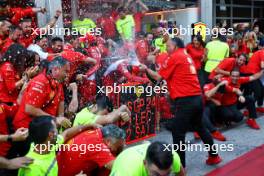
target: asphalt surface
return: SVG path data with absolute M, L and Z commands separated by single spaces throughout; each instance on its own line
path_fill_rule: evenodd
M 263 116 L 259 115 L 257 121 L 261 128 L 260 130 L 254 130 L 250 128 L 246 125 L 244 121 L 238 124 L 232 126 L 228 128 L 221 129 L 222 133 L 227 137 L 227 141 L 221 142 L 214 140 L 216 144 L 227 144 L 223 147 L 227 146 L 229 150 L 234 149 L 231 151 L 218 151 L 223 160 L 221 163 L 215 166 L 209 166 L 205 164 L 208 155 L 206 151 L 186 151 L 186 170 L 188 176 L 202 176 L 217 168 L 222 166 L 232 160 L 263 144 L 264 144 L 264 114 L 261 115 Z M 148 140 L 154 141 L 158 140 L 159 141 L 163 141 L 172 144 L 172 138 L 170 132 L 162 128 L 160 132 L 156 135 L 158 136 Z M 188 133 L 186 136 L 186 141 L 190 141 L 192 143 L 199 144 L 203 143 L 199 140 L 194 140 L 193 133 Z

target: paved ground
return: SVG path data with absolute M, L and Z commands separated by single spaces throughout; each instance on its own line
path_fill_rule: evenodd
M 192 152 L 187 152 L 187 161 L 186 159 L 187 167 L 187 176 L 202 176 L 218 167 L 220 167 L 232 160 L 238 157 L 260 145 L 264 143 L 264 116 L 257 118 L 257 122 L 258 122 L 262 128 L 261 130 L 254 130 L 249 128 L 244 122 L 236 125 L 231 128 L 222 130 L 223 134 L 227 137 L 227 142 L 219 142 L 215 141 L 216 143 L 221 144 L 233 144 L 234 151 L 230 152 L 219 152 L 222 158 L 223 158 L 223 162 L 216 166 L 208 166 L 204 163 L 207 157 L 207 153 L 198 151 Z M 156 137 L 150 140 L 158 140 L 165 141 L 172 144 L 172 140 L 170 132 L 163 129 Z M 188 133 L 186 140 L 196 143 L 201 143 L 201 141 L 194 141 L 192 133 Z

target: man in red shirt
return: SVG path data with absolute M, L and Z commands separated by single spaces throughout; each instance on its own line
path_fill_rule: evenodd
M 203 115 L 203 123 L 205 126 L 210 132 L 213 138 L 218 139 L 216 140 L 224 141 L 226 140 L 225 136 L 222 135 L 220 131 L 219 132 L 213 124 L 212 125 L 212 120 L 215 121 L 215 119 L 216 113 L 219 108 L 221 108 L 221 102 L 223 94 L 223 92 L 221 92 L 221 88 L 227 84 L 227 81 L 221 81 L 221 76 L 216 76 L 213 80 L 213 82 L 208 84 L 205 84 L 203 90 L 204 88 L 204 92 L 206 103 Z
M 98 18 L 97 21 L 97 26 L 102 29 L 102 36 L 106 39 L 112 39 L 114 40 L 116 36 L 116 27 L 114 18 L 111 16 L 111 12 L 108 10 L 104 11 L 103 9 L 104 12 L 102 16 L 103 17 Z
M 11 25 L 11 23 L 7 20 L 1 20 L 0 23 L 0 51 L 3 46 L 4 41 L 9 35 L 9 29 Z
M 107 125 L 99 129 L 91 131 L 86 131 L 81 133 L 70 140 L 66 143 L 70 145 L 69 150 L 61 151 L 57 156 L 59 171 L 59 176 L 63 176 L 66 175 L 70 176 L 74 176 L 81 172 L 89 176 L 96 175 L 104 170 L 108 169 L 108 172 L 105 172 L 105 176 L 109 174 L 116 156 L 122 151 L 125 141 L 125 132 L 121 129 L 114 125 Z M 80 145 L 85 146 L 84 150 L 73 150 L 77 146 L 82 147 Z
M 220 64 L 210 73 L 209 78 L 209 79 L 213 80 L 214 77 L 218 74 L 225 76 L 230 76 L 231 71 L 235 68 L 240 68 L 245 65 L 245 64 L 247 60 L 247 55 L 243 53 L 237 56 L 239 57 L 236 58 L 227 58 L 220 62 Z
M 0 52 L 2 54 L 4 54 L 12 44 L 17 43 L 18 43 L 18 42 L 22 35 L 22 29 L 20 27 L 16 26 L 10 26 L 9 30 L 10 28 L 9 37 L 3 42 L 2 46 L 3 46 Z
M 187 53 L 184 47 L 183 41 L 176 37 L 177 38 L 170 39 L 167 43 L 167 49 L 170 57 L 166 59 L 158 73 L 151 70 L 147 68 L 143 64 L 142 68 L 146 69 L 147 74 L 154 79 L 159 81 L 163 79 L 166 80 L 168 86 L 168 90 L 173 103 L 174 109 L 174 113 L 175 117 L 173 120 L 173 127 L 172 131 L 173 143 L 178 146 L 185 142 L 185 135 L 187 131 L 194 130 L 198 132 L 202 139 L 204 143 L 210 146 L 209 157 L 206 163 L 210 165 L 220 163 L 221 159 L 218 155 L 213 146 L 214 143 L 212 137 L 202 124 L 203 108 L 202 93 L 193 61 Z M 177 150 L 181 160 L 184 168 L 185 166 L 185 151 Z
M 226 122 L 240 122 L 243 118 L 243 114 L 238 110 L 246 106 L 249 112 L 249 119 L 245 122 L 249 125 L 248 126 L 254 129 L 260 129 L 259 125 L 256 123 L 255 119 L 257 118 L 256 109 L 253 97 L 250 95 L 248 95 L 244 97 L 242 91 L 241 93 L 240 88 L 241 84 L 244 84 L 258 79 L 263 75 L 263 71 L 261 71 L 251 76 L 247 77 L 240 77 L 240 73 L 238 69 L 234 69 L 231 73 L 231 76 L 227 78 L 224 78 L 228 83 L 227 91 L 224 94 L 221 101 L 222 108 L 220 110 L 219 114 L 221 114 L 221 118 Z
M 139 38 L 136 42 L 135 47 L 136 53 L 140 63 L 147 64 L 147 60 L 146 62 L 147 56 L 149 55 L 151 44 L 152 39 L 153 41 L 153 34 L 149 33 L 145 34 L 145 37 L 141 38 Z
M 23 36 L 20 38 L 19 43 L 25 47 L 27 48 L 30 44 L 32 44 L 37 36 L 38 35 L 40 35 L 47 34 L 48 30 L 53 27 L 54 27 L 56 23 L 62 12 L 59 10 L 57 10 L 56 13 L 56 15 L 50 20 L 46 26 L 40 28 L 34 29 L 32 29 L 32 19 L 30 18 L 24 18 L 24 19 L 20 21 L 19 25 L 22 29 L 23 33 Z
M 14 119 L 13 124 L 16 129 L 23 127 L 27 128 L 29 124 L 32 119 L 32 117 L 36 117 L 42 115 L 49 115 L 54 117 L 63 117 L 64 113 L 64 96 L 62 86 L 62 84 L 65 79 L 67 75 L 69 70 L 69 66 L 67 61 L 61 57 L 57 57 L 52 61 L 50 62 L 48 68 L 47 73 L 44 72 L 33 78 L 28 84 L 27 88 L 25 89 L 19 109 Z
M 136 3 L 132 4 L 130 4 L 132 2 L 132 0 L 130 0 L 127 2 L 127 6 L 129 6 L 129 3 L 130 5 L 130 10 L 133 14 L 134 19 L 135 23 L 135 32 L 137 33 L 141 32 L 141 22 L 146 12 L 150 10 L 149 9 L 141 0 L 135 0 L 134 2 Z M 141 10 L 139 11 L 137 11 L 137 6 L 138 4 L 141 8 Z
M 247 65 L 241 67 L 240 71 L 245 75 L 249 76 L 259 72 L 264 68 L 264 50 L 263 48 L 253 53 L 252 57 L 249 60 Z M 262 107 L 263 103 L 263 99 L 264 95 L 263 86 L 260 79 L 259 79 L 243 86 L 244 93 L 245 95 L 249 95 L 253 94 L 258 106 L 257 111 L 264 113 L 264 108 Z M 259 43 L 260 47 L 261 45 L 264 46 L 264 44 Z

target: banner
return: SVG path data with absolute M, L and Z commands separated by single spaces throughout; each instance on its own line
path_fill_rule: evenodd
M 129 109 L 131 112 L 131 117 L 130 121 L 126 123 L 122 122 L 119 122 L 119 126 L 126 131 L 127 138 L 126 139 L 127 143 L 132 143 L 137 142 L 144 139 L 155 136 L 156 124 L 157 108 L 157 100 L 156 96 L 152 90 L 151 95 L 151 96 L 144 91 L 145 90 L 144 88 L 148 85 L 144 85 L 140 84 L 142 85 L 136 85 L 138 86 L 132 85 L 136 87 L 135 92 L 120 93 L 118 99 L 118 106 L 122 105 L 123 104 L 127 105 Z M 125 86 L 131 86 L 131 84 L 129 85 L 122 85 Z

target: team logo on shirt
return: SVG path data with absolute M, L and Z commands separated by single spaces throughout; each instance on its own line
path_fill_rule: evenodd
M 143 91 L 143 87 L 137 87 L 135 88 L 137 97 L 139 98 L 144 90 Z

